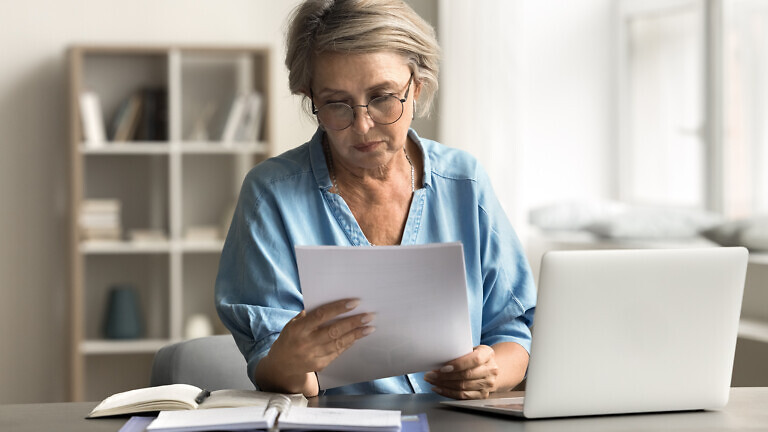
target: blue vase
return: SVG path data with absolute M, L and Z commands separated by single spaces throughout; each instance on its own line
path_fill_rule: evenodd
M 138 295 L 134 287 L 129 285 L 117 285 L 110 288 L 104 323 L 104 334 L 107 339 L 134 339 L 142 336 L 142 332 L 141 313 L 138 299 Z

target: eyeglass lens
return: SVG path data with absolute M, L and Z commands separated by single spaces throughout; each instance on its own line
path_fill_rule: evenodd
M 400 99 L 392 95 L 388 95 L 372 99 L 367 106 L 367 112 L 371 119 L 376 123 L 385 125 L 394 123 L 400 119 L 404 110 L 404 106 Z M 340 130 L 348 127 L 354 122 L 354 109 L 350 106 L 344 103 L 329 103 L 320 108 L 317 113 L 318 117 L 325 126 L 335 130 Z

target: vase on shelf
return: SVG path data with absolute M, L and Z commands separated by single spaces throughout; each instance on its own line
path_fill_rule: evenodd
M 104 336 L 109 339 L 132 339 L 141 338 L 143 331 L 141 313 L 137 291 L 134 286 L 125 284 L 115 285 L 110 288 L 104 322 Z

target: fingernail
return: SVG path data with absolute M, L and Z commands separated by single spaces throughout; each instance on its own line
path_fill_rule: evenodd
M 451 365 L 446 365 L 440 369 L 440 372 L 446 373 L 448 372 L 452 372 L 454 369 L 455 368 Z
M 433 380 L 436 376 L 437 375 L 433 372 L 429 372 L 425 374 L 424 377 L 425 380 Z
M 362 333 L 363 333 L 364 336 L 366 336 L 374 332 L 377 329 L 374 327 L 370 326 L 365 328 L 364 328 Z
M 364 315 L 361 319 L 361 323 L 364 324 L 366 324 L 370 322 L 374 319 L 375 314 L 371 313 Z
M 353 309 L 357 307 L 359 305 L 360 301 L 358 300 L 353 300 L 346 303 L 345 306 L 348 309 Z
M 436 393 L 441 394 L 442 394 L 442 390 L 438 387 L 432 387 L 431 390 Z

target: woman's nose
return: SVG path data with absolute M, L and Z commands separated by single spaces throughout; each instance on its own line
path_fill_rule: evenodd
M 353 108 L 354 112 L 354 118 L 352 127 L 355 132 L 359 134 L 363 134 L 367 133 L 369 129 L 373 127 L 375 124 L 371 118 L 368 113 L 367 107 L 363 106 L 358 106 Z

